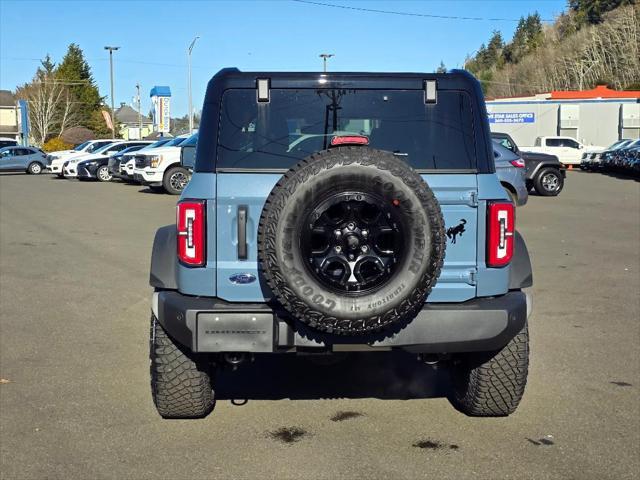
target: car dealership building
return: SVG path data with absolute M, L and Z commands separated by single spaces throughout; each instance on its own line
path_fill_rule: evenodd
M 622 138 L 640 138 L 640 91 L 618 91 L 599 84 L 595 89 L 578 91 L 555 91 L 528 97 L 503 98 L 486 101 L 491 131 L 509 133 L 519 146 L 533 146 L 538 136 L 571 136 L 586 145 L 596 145 L 607 146 Z

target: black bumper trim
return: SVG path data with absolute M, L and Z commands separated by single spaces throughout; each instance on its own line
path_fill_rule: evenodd
M 399 348 L 415 352 L 430 353 L 449 353 L 496 350 L 503 347 L 524 327 L 527 317 L 527 298 L 524 292 L 515 291 L 496 297 L 477 298 L 463 303 L 441 304 L 427 304 L 414 320 L 396 333 L 382 333 L 372 337 L 323 337 L 324 343 L 303 336 L 293 327 L 296 323 L 287 318 L 285 314 L 273 309 L 267 304 L 230 303 L 215 298 L 187 296 L 171 289 L 154 293 L 154 312 L 162 325 L 175 340 L 195 352 L 289 352 L 304 348 L 330 349 L 336 347 L 341 351 L 350 350 Z

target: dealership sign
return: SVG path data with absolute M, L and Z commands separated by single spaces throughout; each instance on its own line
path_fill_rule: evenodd
M 153 107 L 153 115 L 154 131 L 164 133 L 168 133 L 170 130 L 170 103 L 171 93 L 169 87 L 165 86 L 154 86 L 150 93 L 151 100 Z
M 492 123 L 507 124 L 530 123 L 535 123 L 535 113 L 531 112 L 514 113 L 504 112 L 492 112 L 488 113 L 489 122 Z

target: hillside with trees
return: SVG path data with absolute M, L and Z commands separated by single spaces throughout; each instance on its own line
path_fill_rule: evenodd
M 535 13 L 521 18 L 511 41 L 505 42 L 500 31 L 494 31 L 486 44 L 481 45 L 477 52 L 465 62 L 466 68 L 480 80 L 486 95 L 490 98 L 526 95 L 555 90 L 574 90 L 594 88 L 598 84 L 605 84 L 617 89 L 640 89 L 640 7 L 635 0 L 569 0 L 569 9 L 550 25 L 544 25 L 539 15 Z

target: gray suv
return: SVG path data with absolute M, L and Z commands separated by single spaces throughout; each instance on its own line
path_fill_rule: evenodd
M 37 148 L 20 146 L 10 146 L 8 147 L 0 148 L 0 171 L 24 171 L 30 174 L 40 174 L 46 166 L 46 154 Z

